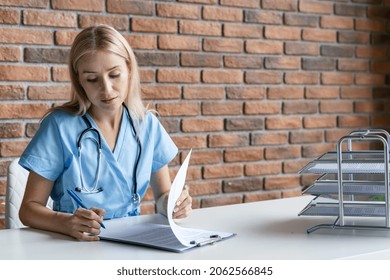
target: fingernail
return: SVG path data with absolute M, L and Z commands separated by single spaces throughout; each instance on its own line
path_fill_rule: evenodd
M 179 210 L 176 206 L 176 208 L 174 208 L 173 212 L 177 212 Z
M 179 206 L 181 203 L 181 201 L 177 201 L 176 205 Z

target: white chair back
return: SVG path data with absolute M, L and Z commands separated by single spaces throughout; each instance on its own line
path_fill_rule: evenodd
M 17 228 L 21 228 L 25 226 L 22 223 L 19 218 L 19 210 L 24 194 L 27 181 L 29 175 L 28 171 L 18 164 L 19 157 L 11 162 L 8 169 L 7 183 L 6 198 L 6 216 L 5 214 L 6 222 L 6 228 L 10 229 Z M 49 197 L 48 207 L 52 208 L 53 201 Z

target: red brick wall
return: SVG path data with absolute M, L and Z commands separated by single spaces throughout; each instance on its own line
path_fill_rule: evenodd
M 172 164 L 172 177 L 190 148 L 194 150 L 187 179 L 194 199 L 194 208 L 287 197 L 300 195 L 301 186 L 308 182 L 296 173 L 309 160 L 334 147 L 339 137 L 353 129 L 372 127 L 389 128 L 390 22 L 390 0 L 339 0 L 329 1 L 283 0 L 201 0 L 153 1 L 109 0 L 70 1 L 62 0 L 0 0 L 0 228 L 4 226 L 6 175 L 9 162 L 20 155 L 37 128 L 39 119 L 48 108 L 68 98 L 69 80 L 66 68 L 66 61 L 70 44 L 80 29 L 96 23 L 110 24 L 122 32 L 136 51 L 141 70 L 144 99 L 160 113 L 161 120 L 182 152 Z M 146 213 L 153 212 L 152 196 L 150 191 L 143 206 Z

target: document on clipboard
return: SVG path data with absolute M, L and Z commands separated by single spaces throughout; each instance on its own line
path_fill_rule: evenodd
M 101 240 L 113 241 L 149 247 L 175 252 L 183 252 L 193 248 L 211 244 L 235 236 L 235 233 L 189 228 L 185 228 L 178 225 L 172 217 L 176 202 L 182 191 L 184 186 L 191 153 L 190 151 L 178 172 L 172 184 L 168 198 L 167 217 L 168 224 L 148 223 L 143 223 L 128 225 L 122 222 L 117 222 L 114 220 L 105 221 L 106 229 L 102 229 L 101 233 L 99 236 Z

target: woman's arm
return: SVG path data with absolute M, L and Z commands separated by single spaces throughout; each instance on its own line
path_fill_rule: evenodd
M 73 214 L 57 212 L 46 207 L 47 202 L 54 183 L 53 181 L 48 180 L 34 172 L 30 172 L 27 183 L 19 214 L 20 219 L 24 225 L 40 229 L 66 234 L 76 238 L 90 241 L 99 239 L 97 235 L 100 233 L 100 223 L 105 212 L 103 209 L 93 208 L 91 210 L 80 208 Z
M 168 195 L 170 190 L 171 184 L 169 173 L 168 165 L 166 165 L 151 175 L 151 182 L 150 182 L 156 202 L 157 206 L 157 211 L 162 214 L 166 216 L 167 214 L 167 209 Z M 173 218 L 184 218 L 188 216 L 192 208 L 192 198 L 189 194 L 188 188 L 186 185 L 182 192 L 177 201 L 176 206 L 174 210 Z

